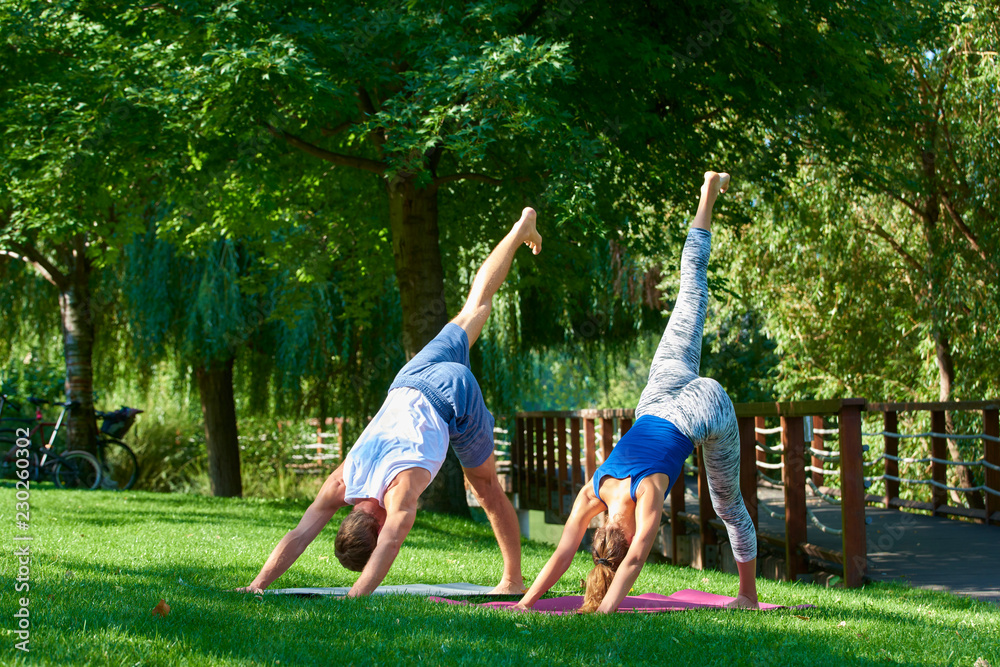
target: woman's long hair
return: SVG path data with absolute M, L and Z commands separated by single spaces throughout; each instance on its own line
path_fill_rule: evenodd
M 601 527 L 595 532 L 592 550 L 592 556 L 594 563 L 594 567 L 588 575 L 586 582 L 586 590 L 583 605 L 579 612 L 586 613 L 595 611 L 600 605 L 604 598 L 616 572 L 627 553 L 629 547 L 624 531 L 618 527 L 613 528 Z

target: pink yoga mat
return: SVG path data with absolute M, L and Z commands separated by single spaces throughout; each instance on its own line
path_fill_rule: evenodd
M 686 589 L 667 596 L 651 593 L 634 596 L 627 596 L 619 607 L 618 612 L 651 613 L 697 609 L 722 608 L 735 598 L 690 589 Z M 583 596 L 568 596 L 539 600 L 530 611 L 559 615 L 576 613 L 583 603 Z M 513 607 L 516 603 L 512 601 L 480 603 L 478 606 L 502 609 Z M 460 601 L 437 597 L 429 597 L 431 601 L 453 604 L 470 604 L 465 601 Z M 761 610 L 781 609 L 786 607 L 779 605 L 760 603 Z M 813 605 L 800 605 L 793 608 L 807 608 Z

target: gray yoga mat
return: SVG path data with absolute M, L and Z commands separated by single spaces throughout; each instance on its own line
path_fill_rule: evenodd
M 493 587 L 470 584 L 461 583 L 437 584 L 421 584 L 382 586 L 375 589 L 372 594 L 379 595 L 399 594 L 442 597 L 484 595 L 489 594 Z M 346 596 L 351 587 L 314 587 L 312 588 L 291 588 L 267 590 L 265 593 L 279 595 L 301 595 L 305 596 L 314 595 Z

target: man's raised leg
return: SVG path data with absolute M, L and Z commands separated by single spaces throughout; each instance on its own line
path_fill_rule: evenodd
M 536 229 L 536 215 L 533 209 L 525 208 L 520 219 L 493 250 L 477 273 L 466 302 L 461 311 L 452 321 L 467 332 L 470 348 L 478 338 L 491 311 L 492 299 L 504 281 L 509 271 L 514 254 L 522 243 L 531 248 L 536 256 L 541 250 L 541 238 Z
M 515 511 L 502 488 L 497 475 L 495 458 L 492 453 L 488 460 L 475 468 L 467 468 L 463 469 L 476 498 L 485 511 L 495 534 L 502 555 L 504 567 L 502 579 L 492 592 L 499 594 L 521 594 L 525 592 L 521 567 L 520 529 Z

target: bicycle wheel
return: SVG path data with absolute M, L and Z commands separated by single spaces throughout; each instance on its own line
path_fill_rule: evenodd
M 92 454 L 82 451 L 68 451 L 58 456 L 52 467 L 53 480 L 58 488 L 86 489 L 93 490 L 100 486 L 102 479 L 102 474 L 100 464 Z
M 110 490 L 129 490 L 135 483 L 138 476 L 138 462 L 135 453 L 122 441 L 106 435 L 99 436 L 97 451 L 97 458 L 101 466 L 103 477 L 102 488 Z

